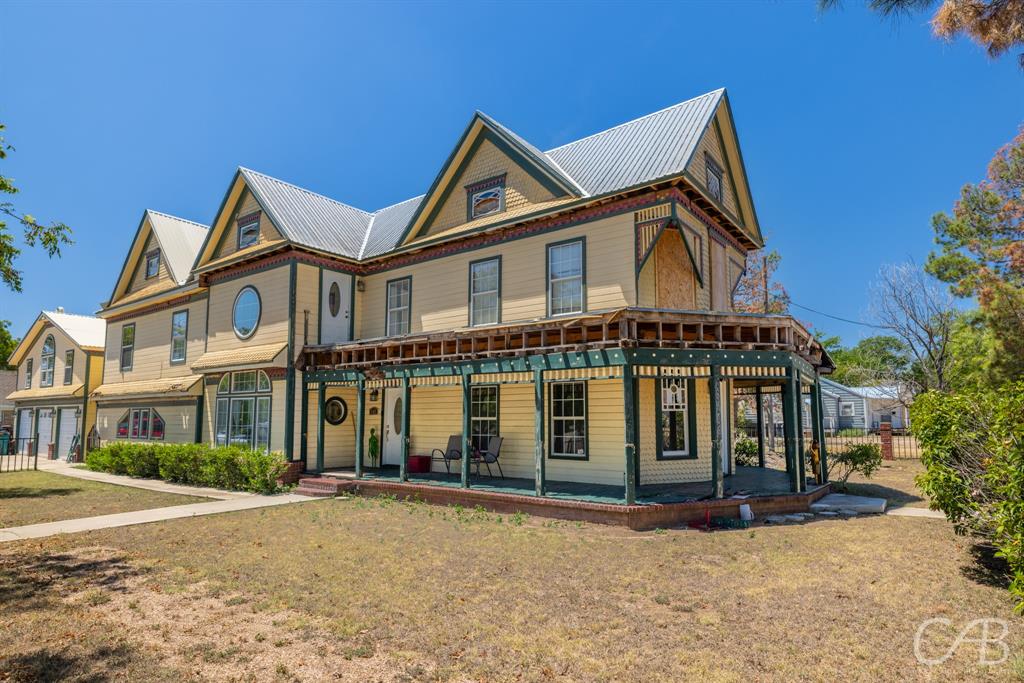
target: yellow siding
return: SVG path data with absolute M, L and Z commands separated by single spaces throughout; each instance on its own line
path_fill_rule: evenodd
M 172 283 L 172 278 L 166 264 L 166 256 L 161 252 L 158 276 L 147 279 L 145 274 L 146 255 L 151 251 L 159 248 L 159 244 L 149 227 L 147 222 L 146 230 L 150 232 L 136 262 L 132 278 L 125 294 L 129 294 L 154 285 L 158 283 Z
M 385 335 L 385 302 L 386 284 L 389 280 L 412 275 L 412 303 L 411 332 L 447 330 L 467 326 L 468 268 L 471 261 L 502 255 L 501 320 L 505 322 L 542 318 L 546 316 L 546 244 L 586 236 L 586 272 L 587 311 L 632 305 L 635 301 L 634 249 L 632 215 L 626 214 L 570 228 L 512 241 L 496 246 L 435 259 L 428 262 L 365 277 L 365 292 L 357 295 L 357 337 L 366 338 Z
M 114 406 L 102 406 L 98 408 L 96 425 L 102 444 L 115 440 L 117 423 L 130 408 L 153 408 L 165 422 L 165 437 L 162 443 L 192 443 L 195 439 L 195 428 L 196 406 L 194 401 L 171 404 L 149 403 L 142 401 Z
M 451 191 L 434 220 L 426 226 L 422 236 L 431 236 L 467 223 L 467 213 L 468 197 L 464 186 L 506 173 L 505 198 L 505 211 L 477 219 L 473 224 L 503 220 L 513 216 L 527 213 L 556 198 L 520 166 L 508 157 L 489 141 L 484 141 L 459 177 L 452 180 Z
M 218 246 L 211 260 L 231 255 L 237 251 L 237 219 L 262 209 L 250 190 L 244 189 L 240 197 L 236 209 L 229 218 L 222 234 L 218 237 L 219 241 Z M 282 239 L 281 234 L 273 224 L 268 215 L 264 211 L 260 218 L 260 236 L 258 245 L 269 241 Z
M 289 266 L 285 264 L 274 268 L 212 285 L 209 291 L 209 332 L 206 349 L 211 352 L 279 342 L 287 342 L 288 332 Z M 253 335 L 246 340 L 240 340 L 233 331 L 232 312 L 235 299 L 240 290 L 251 285 L 257 290 L 261 301 L 261 315 L 257 329 Z
M 341 398 L 348 407 L 348 417 L 339 425 L 324 424 L 324 468 L 354 468 L 355 457 L 356 392 L 355 387 L 328 387 L 325 394 L 325 400 L 336 396 Z M 306 468 L 312 471 L 316 469 L 316 462 L 319 414 L 318 407 L 318 392 L 314 387 L 308 394 L 308 427 Z M 301 419 L 301 403 L 297 401 L 296 411 Z M 296 447 L 296 458 L 299 454 L 298 445 Z M 368 457 L 363 463 L 368 465 Z
M 133 318 L 108 324 L 108 328 L 103 375 L 108 383 L 136 381 L 184 376 L 192 374 L 189 364 L 204 353 L 207 299 L 203 298 L 182 305 L 141 315 Z M 173 313 L 188 309 L 188 323 L 185 362 L 172 364 L 170 360 L 171 346 L 171 320 Z M 120 372 L 121 335 L 123 326 L 135 324 L 135 344 L 133 366 L 130 371 Z
M 689 174 L 699 182 L 705 191 L 706 173 L 706 156 L 711 157 L 722 171 L 723 198 L 722 203 L 728 212 L 739 220 L 739 212 L 737 206 L 735 189 L 732 185 L 727 160 L 723 155 L 721 141 L 716 129 L 712 124 L 707 130 L 701 140 L 687 170 Z
M 42 348 L 46 338 L 51 334 L 54 338 L 55 354 L 54 363 L 53 382 L 52 386 L 56 388 L 64 385 L 65 356 L 66 350 L 74 350 L 75 354 L 73 365 L 71 386 L 85 382 L 86 353 L 79 348 L 73 341 L 58 328 L 51 325 L 46 325 L 23 358 L 17 369 L 17 389 L 25 388 L 26 363 L 28 359 L 33 359 L 32 388 L 40 388 L 41 364 L 41 356 Z M 96 379 L 90 375 L 90 384 Z

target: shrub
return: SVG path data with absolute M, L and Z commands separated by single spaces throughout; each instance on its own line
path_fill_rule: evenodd
M 744 437 L 737 441 L 734 447 L 736 458 L 736 464 L 742 466 L 756 466 L 759 464 L 758 455 L 758 443 L 753 439 Z
M 203 444 L 160 444 L 129 442 L 113 442 L 86 454 L 86 466 L 92 470 L 139 477 L 152 477 L 185 484 L 262 493 L 272 493 L 278 490 L 277 478 L 284 472 L 286 465 L 281 455 L 232 446 L 216 448 Z
M 994 390 L 975 390 L 952 395 L 930 392 L 918 397 L 911 407 L 913 431 L 921 448 L 925 472 L 918 477 L 917 483 L 931 499 L 931 506 L 943 511 L 959 534 L 975 534 L 996 549 L 996 555 L 1005 560 L 1013 577 L 1010 590 L 1018 601 L 1018 611 L 1024 609 L 1024 463 L 1024 382 L 1016 382 Z
M 883 463 L 879 444 L 867 443 L 861 443 L 847 446 L 828 453 L 828 479 L 840 488 L 844 488 L 849 478 L 855 471 L 869 478 Z

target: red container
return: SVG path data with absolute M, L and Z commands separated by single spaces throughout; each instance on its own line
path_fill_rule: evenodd
M 408 467 L 409 473 L 429 473 L 431 470 L 431 457 L 427 455 L 410 455 L 408 458 Z

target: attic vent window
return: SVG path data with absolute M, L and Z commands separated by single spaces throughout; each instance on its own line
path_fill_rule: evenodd
M 242 249 L 256 244 L 259 240 L 260 232 L 259 228 L 260 218 L 259 212 L 242 217 L 237 220 L 238 230 L 238 249 Z
M 716 162 L 709 157 L 705 157 L 706 163 L 706 186 L 711 196 L 721 202 L 723 198 L 722 171 Z
M 146 254 L 145 275 L 146 280 L 156 277 L 159 273 L 160 259 L 160 250 L 155 250 Z
M 469 197 L 469 208 L 467 220 L 471 220 L 503 211 L 505 207 L 505 180 L 506 176 L 503 174 L 474 183 L 465 187 Z

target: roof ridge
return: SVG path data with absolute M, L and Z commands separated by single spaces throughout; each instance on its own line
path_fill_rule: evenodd
M 321 198 L 352 210 L 357 211 L 368 216 L 372 216 L 372 212 L 350 205 L 319 193 L 269 175 L 243 166 L 239 166 L 239 170 L 245 172 L 254 174 L 281 184 L 310 195 Z
M 93 315 L 73 313 L 69 313 L 64 311 L 59 311 L 55 310 L 51 311 L 43 310 L 42 312 L 47 315 L 60 315 L 84 318 L 89 319 L 100 320 L 104 320 L 97 316 Z
M 146 212 L 173 219 L 177 221 L 193 225 L 208 230 L 210 226 L 194 221 L 176 216 L 163 212 L 152 209 L 146 209 Z
M 425 193 L 424 193 L 392 204 L 378 209 L 371 213 L 372 216 L 375 216 L 379 213 L 391 208 L 393 208 L 399 205 L 425 197 Z
M 357 255 L 357 259 L 362 259 L 364 253 L 367 245 L 372 228 L 377 216 L 377 212 L 374 212 L 371 216 L 370 220 L 364 232 L 363 238 Z
M 543 152 L 546 156 L 553 152 L 578 143 L 610 132 L 623 127 L 646 119 L 714 94 L 719 93 L 724 93 L 726 88 L 722 87 L 717 89 L 668 106 L 658 110 L 616 125 L 592 134 L 550 149 Z

